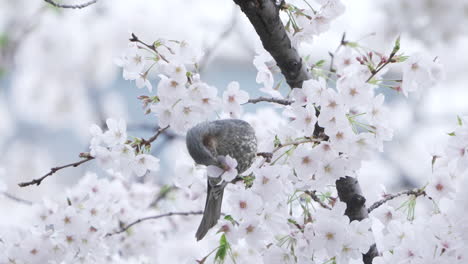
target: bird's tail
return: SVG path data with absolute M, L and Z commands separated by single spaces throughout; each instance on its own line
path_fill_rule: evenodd
M 224 182 L 218 185 L 211 186 L 211 185 L 208 181 L 208 186 L 207 197 L 203 217 L 201 222 L 196 233 L 197 241 L 201 240 L 212 227 L 215 226 L 221 214 L 221 209 L 224 190 L 226 183 Z

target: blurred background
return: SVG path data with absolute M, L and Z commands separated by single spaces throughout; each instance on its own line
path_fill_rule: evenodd
M 40 177 L 56 166 L 78 161 L 78 154 L 89 150 L 89 125 L 94 124 L 104 125 L 105 119 L 122 117 L 127 120 L 129 136 L 146 137 L 152 134 L 157 122 L 154 115 L 145 115 L 137 96 L 149 93 L 145 90 L 138 90 L 133 82 L 123 80 L 120 69 L 113 61 L 125 51 L 131 32 L 148 43 L 160 38 L 184 40 L 205 52 L 202 62 L 201 79 L 218 88 L 220 95 L 229 82 L 236 80 L 253 97 L 264 95 L 255 81 L 257 71 L 251 61 L 261 45 L 251 25 L 233 1 L 207 0 L 176 0 L 166 1 L 144 0 L 102 0 L 84 9 L 74 10 L 54 8 L 42 0 L 0 0 L 0 186 L 0 209 L 14 212 L 19 206 L 10 196 L 31 200 L 37 200 L 62 190 L 74 183 L 88 170 L 100 171 L 92 161 L 79 167 L 62 170 L 38 187 L 18 188 L 17 183 Z M 423 185 L 430 174 L 432 155 L 440 152 L 449 132 L 453 131 L 459 115 L 467 114 L 468 110 L 468 0 L 427 0 L 345 1 L 346 13 L 332 23 L 330 31 L 315 38 L 312 44 L 302 46 L 300 52 L 311 56 L 311 60 L 329 59 L 328 52 L 336 49 L 344 32 L 349 40 L 385 53 L 390 51 L 397 36 L 401 34 L 401 50 L 407 55 L 417 52 L 426 53 L 440 61 L 445 66 L 446 78 L 440 85 L 424 91 L 417 97 L 407 98 L 389 89 L 381 88 L 391 112 L 391 122 L 394 129 L 394 140 L 385 145 L 384 153 L 376 153 L 372 160 L 365 162 L 359 174 L 364 193 L 370 201 L 376 200 L 381 191 L 379 184 L 387 186 L 387 191 L 391 192 Z M 159 182 L 168 182 L 176 158 L 175 151 L 184 147 L 182 135 L 170 135 L 163 138 L 153 149 L 154 155 L 161 158 L 162 171 L 154 178 Z M 273 106 L 258 104 L 245 107 L 246 112 L 253 112 Z M 62 1 L 73 5 L 78 1 Z M 290 89 L 284 86 L 283 91 Z

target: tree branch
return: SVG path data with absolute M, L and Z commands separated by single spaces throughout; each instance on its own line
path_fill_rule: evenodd
M 338 195 L 341 201 L 346 203 L 347 207 L 345 214 L 349 217 L 350 221 L 356 220 L 360 221 L 368 217 L 368 211 L 365 204 L 366 200 L 362 193 L 358 180 L 352 177 L 346 176 L 347 177 L 342 177 L 336 181 L 336 188 L 338 192 Z M 375 243 L 371 247 L 367 253 L 363 255 L 363 260 L 365 264 L 372 264 L 373 258 L 379 254 L 377 250 Z
M 169 128 L 169 126 L 167 126 L 163 128 L 159 128 L 156 133 L 156 134 L 151 137 L 150 138 L 146 140 L 147 139 L 142 139 L 141 144 L 144 145 L 151 145 L 151 143 L 155 141 L 163 132 Z
M 69 167 L 77 167 L 82 164 L 94 159 L 96 159 L 88 154 L 90 153 L 81 153 L 80 156 L 85 159 L 76 162 L 61 166 L 52 168 L 51 169 L 48 173 L 41 177 L 28 182 L 24 182 L 17 184 L 21 187 L 25 187 L 27 186 L 37 184 L 35 185 L 40 185 L 43 180 L 48 177 L 52 175 L 58 171 Z
M 383 199 L 376 202 L 369 207 L 368 212 L 369 213 L 376 209 L 385 203 L 396 198 L 405 195 L 409 195 L 407 196 L 413 195 L 416 197 L 423 196 L 427 196 L 426 191 L 425 193 L 424 189 L 418 189 L 414 190 L 410 190 L 404 191 L 394 194 L 389 194 L 385 195 Z M 432 199 L 430 196 L 429 199 Z
M 11 200 L 22 204 L 29 205 L 33 205 L 33 202 L 28 200 L 23 199 L 11 194 L 6 192 L 2 192 L 1 194 L 5 196 L 7 198 Z
M 164 214 L 152 216 L 145 217 L 138 219 L 135 221 L 123 227 L 119 230 L 115 232 L 106 234 L 106 237 L 122 233 L 126 231 L 133 226 L 144 221 L 157 219 L 170 216 L 177 215 L 187 216 L 192 215 L 199 215 L 203 214 L 203 211 L 192 211 L 188 212 L 172 212 Z
M 240 7 L 252 24 L 261 40 L 264 48 L 272 55 L 290 87 L 293 88 L 301 88 L 303 81 L 310 79 L 310 75 L 303 63 L 296 49 L 291 45 L 291 41 L 288 36 L 279 15 L 280 8 L 283 1 L 269 0 L 233 0 Z
M 249 99 L 247 103 L 250 103 L 255 104 L 261 102 L 268 102 L 275 103 L 283 105 L 290 105 L 294 102 L 291 100 L 278 98 L 258 97 L 259 98 Z
M 81 4 L 73 5 L 61 4 L 57 3 L 52 0 L 43 0 L 53 6 L 58 8 L 71 9 L 81 9 L 91 5 L 97 3 L 98 0 L 92 0 L 88 2 Z
M 234 0 L 235 3 L 239 5 L 254 27 L 262 42 L 265 49 L 272 55 L 290 87 L 293 88 L 301 88 L 304 81 L 310 78 L 310 74 L 304 66 L 301 58 L 296 50 L 291 46 L 291 42 L 279 16 L 280 5 L 284 2 L 282 0 L 278 6 L 276 0 Z M 342 177 L 336 181 L 336 186 L 340 200 L 347 204 L 346 215 L 352 220 L 361 220 L 368 217 L 368 212 L 365 203 L 365 199 L 362 194 L 358 181 L 351 177 Z M 371 264 L 373 258 L 379 254 L 374 244 L 363 257 L 365 264 Z M 322 129 L 316 127 L 315 135 L 319 135 Z M 280 145 L 272 151 L 274 152 L 286 145 Z
M 17 184 L 21 187 L 25 187 L 31 185 L 40 185 L 44 179 L 52 175 L 58 171 L 69 167 L 77 167 L 84 163 L 85 163 L 96 158 L 89 155 L 91 154 L 87 153 L 82 153 L 81 152 L 80 157 L 85 159 L 76 162 L 61 166 L 52 168 L 51 169 L 48 173 L 41 177 L 28 182 L 24 182 Z M 169 126 L 166 126 L 168 127 L 158 129 L 155 135 L 154 135 L 148 139 L 142 139 L 140 145 L 134 147 L 139 147 L 147 145 L 151 145 L 151 143 L 155 141 L 163 132 L 169 128 Z

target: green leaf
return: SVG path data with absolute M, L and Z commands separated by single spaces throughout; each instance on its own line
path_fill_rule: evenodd
M 316 68 L 317 67 L 320 67 L 324 65 L 325 61 L 326 60 L 319 60 L 319 61 L 315 63 Z
M 229 215 L 226 215 L 224 218 L 224 219 L 229 221 L 233 223 L 234 222 L 236 221 L 231 217 L 233 216 Z
M 8 37 L 5 33 L 1 33 L 0 36 L 0 48 L 5 47 L 8 42 Z
M 281 143 L 279 138 L 276 134 L 275 136 L 274 141 L 274 147 L 277 147 L 281 145 Z
M 431 163 L 432 167 L 432 171 L 434 171 L 434 167 L 435 163 L 439 157 L 440 156 L 434 155 L 433 154 Z
M 457 117 L 458 125 L 461 126 L 463 125 L 463 122 L 460 116 L 457 115 Z
M 293 219 L 289 218 L 288 221 L 290 223 L 295 225 L 299 224 Z
M 455 132 L 450 132 L 452 133 L 446 133 L 450 136 L 456 136 Z
M 278 91 L 282 84 L 284 80 L 283 79 L 279 81 L 277 85 L 273 88 L 274 90 Z
M 161 40 L 158 40 L 153 43 L 154 48 L 158 48 L 158 47 L 162 46 L 162 44 Z
M 356 42 L 346 42 L 346 46 L 348 46 L 354 48 L 358 47 L 360 45 Z
M 242 178 L 246 187 L 246 189 L 252 187 L 253 183 L 255 179 L 255 176 L 253 174 L 249 174 L 251 175 L 245 176 Z
M 395 56 L 392 58 L 396 61 L 394 62 L 402 62 L 406 61 L 409 57 L 410 56 L 398 55 L 396 56 Z
M 399 51 L 400 47 L 400 37 L 399 35 L 395 41 L 395 44 L 392 51 L 392 54 L 396 54 Z
M 155 103 L 161 102 L 160 101 L 160 100 L 158 96 L 152 96 L 154 97 L 150 97 L 152 102 Z
M 215 263 L 224 263 L 224 261 L 228 252 L 228 251 L 230 248 L 230 246 L 224 234 L 223 234 L 220 239 L 220 244 L 215 256 Z

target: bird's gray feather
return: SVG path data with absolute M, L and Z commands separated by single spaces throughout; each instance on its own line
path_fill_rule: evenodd
M 238 163 L 237 170 L 239 174 L 248 169 L 251 165 L 256 155 L 257 147 L 255 133 L 252 127 L 246 121 L 235 119 L 226 119 L 200 123 L 188 131 L 186 139 L 187 148 L 190 154 L 197 164 L 222 166 L 217 156 L 226 156 L 228 155 L 237 160 Z M 202 239 L 210 228 L 214 226 L 219 218 L 221 213 L 221 206 L 224 189 L 227 183 L 221 182 L 221 178 L 208 178 L 208 184 L 207 199 L 205 205 L 204 215 L 196 234 L 197 240 Z

